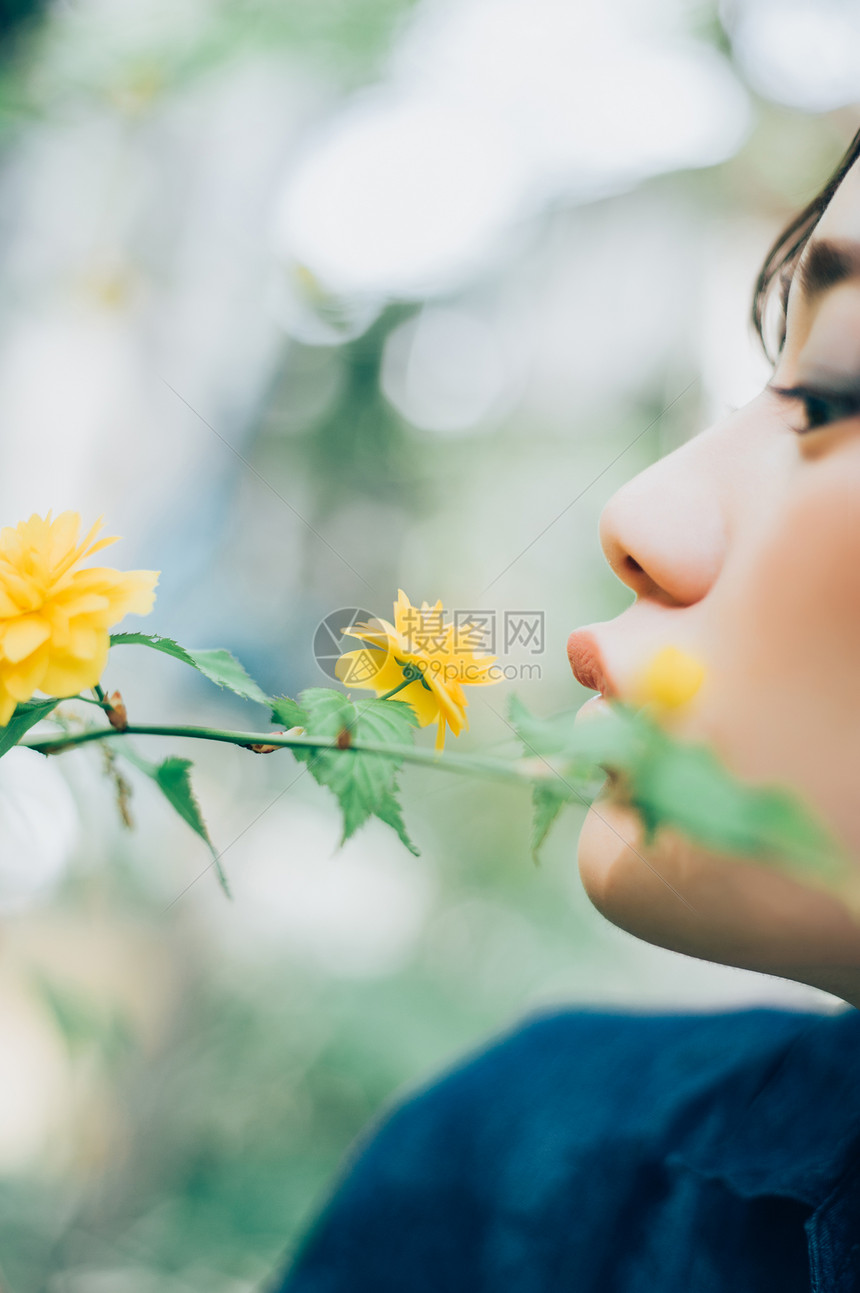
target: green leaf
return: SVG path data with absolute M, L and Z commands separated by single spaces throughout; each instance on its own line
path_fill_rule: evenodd
M 281 723 L 287 728 L 298 726 L 306 726 L 307 716 L 299 704 L 288 696 L 272 698 L 272 722 Z
M 788 861 L 791 868 L 806 871 L 812 868 L 823 876 L 838 880 L 844 876 L 846 866 L 853 871 L 852 863 L 842 855 L 826 825 L 815 817 L 810 810 L 795 797 L 779 789 L 767 788 L 758 791 L 749 809 L 754 829 L 765 851 Z
M 550 755 L 562 754 L 569 765 L 575 765 L 577 776 L 593 774 L 595 767 L 622 767 L 637 757 L 642 747 L 643 730 L 637 716 L 624 707 L 613 705 L 602 712 L 575 724 L 578 711 L 569 711 L 544 719 L 532 715 L 515 695 L 510 695 L 508 709 L 509 719 L 527 754 Z
M 247 673 L 242 665 L 225 649 L 220 648 L 208 650 L 191 650 L 187 653 L 196 668 L 211 681 L 222 687 L 227 688 L 242 697 L 267 706 L 271 704 L 270 699 Z
M 33 726 L 47 716 L 60 702 L 58 698 L 50 698 L 40 701 L 32 701 L 18 704 L 8 724 L 0 729 L 0 758 L 14 747 Z
M 783 869 L 804 873 L 812 871 L 836 881 L 844 874 L 844 859 L 824 826 L 790 793 L 771 787 L 750 786 L 736 778 L 705 745 L 679 744 L 663 732 L 653 740 L 649 756 L 636 771 L 630 782 L 630 797 L 652 834 L 660 824 L 671 826 L 713 850 L 774 860 Z
M 395 776 L 391 789 L 384 794 L 375 814 L 382 821 L 394 829 L 404 845 L 415 857 L 420 856 L 420 850 L 414 843 L 408 833 L 403 820 L 400 805 L 396 797 L 398 789 Z
M 389 701 L 375 700 L 358 707 L 359 739 L 400 745 L 411 743 L 413 736 L 413 729 L 418 726 L 417 716 L 409 703 L 393 699 Z M 359 756 L 364 759 L 382 758 L 393 766 L 390 787 L 383 794 L 374 811 L 375 815 L 394 829 L 403 843 L 414 856 L 420 856 L 420 851 L 411 839 L 406 829 L 397 797 L 398 789 L 397 778 L 400 762 L 385 756 L 363 755 Z
M 509 717 L 527 755 L 536 756 L 544 765 L 544 775 L 533 782 L 531 848 L 533 860 L 538 863 L 540 851 L 551 827 L 564 804 L 574 799 L 587 804 L 594 798 L 601 785 L 596 773 L 602 767 L 615 768 L 637 757 L 641 743 L 641 735 L 627 712 L 612 710 L 575 725 L 577 711 L 566 712 L 544 720 L 531 714 L 516 696 L 509 698 Z
M 191 760 L 171 755 L 158 764 L 150 763 L 127 746 L 123 749 L 123 756 L 153 780 L 176 811 L 191 828 L 206 844 L 212 857 L 220 884 L 226 895 L 231 896 L 229 886 L 220 861 L 220 856 L 211 840 L 190 780 Z
M 407 744 L 412 742 L 413 731 L 418 725 L 418 718 L 410 703 L 394 698 L 388 701 L 374 699 L 356 706 L 363 740 L 387 741 L 393 744 Z
M 410 852 L 418 853 L 405 829 L 397 799 L 397 772 L 402 760 L 392 756 L 353 749 L 314 749 L 295 747 L 293 755 L 305 765 L 319 784 L 327 786 L 337 798 L 343 815 L 342 844 L 371 816 L 375 815 L 395 830 Z M 349 743 L 366 741 L 395 746 L 410 744 L 417 718 L 410 705 L 399 701 L 375 699 L 356 705 L 339 692 L 323 688 L 309 688 L 300 693 L 301 724 L 308 735 L 334 740 L 340 738 Z M 291 703 L 283 713 L 285 722 L 295 714 Z M 275 702 L 275 714 L 282 714 L 279 704 Z
M 240 663 L 226 649 L 186 649 L 169 638 L 132 632 L 111 635 L 111 646 L 128 645 L 142 645 L 171 656 L 192 667 L 220 687 L 228 689 L 242 697 L 267 706 L 271 705 L 271 700 L 248 674 Z
M 340 732 L 351 728 L 356 719 L 355 707 L 341 692 L 324 688 L 309 688 L 300 693 L 299 700 L 306 734 L 334 741 Z M 293 752 L 295 757 L 307 763 L 318 779 L 317 772 L 327 767 L 329 763 L 341 761 L 341 756 L 325 749 L 317 750 L 294 747 Z
M 813 873 L 834 883 L 846 877 L 846 862 L 834 840 L 797 797 L 774 787 L 751 786 L 735 776 L 707 746 L 678 741 L 648 713 L 616 702 L 574 726 L 575 714 L 561 714 L 545 720 L 533 716 L 517 698 L 512 696 L 508 715 L 528 754 L 536 754 L 556 768 L 561 763 L 560 781 L 536 780 L 533 789 L 532 851 L 535 857 L 564 801 L 573 797 L 564 790 L 564 780 L 572 790 L 590 764 L 618 774 L 618 789 L 638 812 L 644 827 L 646 844 L 652 842 L 661 824 L 667 826 L 716 851 L 758 858 L 800 875 Z
M 555 819 L 570 796 L 568 790 L 559 782 L 535 782 L 532 789 L 533 818 L 530 844 L 533 860 L 538 863 L 540 850 Z

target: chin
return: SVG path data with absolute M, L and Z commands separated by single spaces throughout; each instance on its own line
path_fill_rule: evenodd
M 693 904 L 678 883 L 684 870 L 682 842 L 675 836 L 669 838 L 664 834 L 648 848 L 644 845 L 642 824 L 637 814 L 631 809 L 608 800 L 598 800 L 589 810 L 580 834 L 578 849 L 578 866 L 583 885 L 591 902 L 606 919 L 640 938 L 681 951 L 691 951 L 690 926 L 696 915 Z M 667 855 L 671 844 L 671 865 Z
M 829 977 L 831 971 L 860 969 L 860 926 L 837 900 L 822 891 L 805 886 L 777 869 L 746 859 L 712 853 L 663 828 L 646 848 L 641 820 L 631 808 L 606 800 L 597 800 L 587 814 L 579 840 L 578 861 L 581 878 L 589 899 L 607 920 L 644 940 L 695 957 L 813 983 Z

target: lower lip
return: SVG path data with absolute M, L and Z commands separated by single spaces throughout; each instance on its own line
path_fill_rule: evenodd
M 574 721 L 579 722 L 583 715 L 588 715 L 596 713 L 607 708 L 607 701 L 602 695 L 598 695 L 591 698 L 582 705 L 578 711 Z

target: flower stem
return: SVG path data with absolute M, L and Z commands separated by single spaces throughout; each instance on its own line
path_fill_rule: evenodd
M 391 698 L 406 687 L 416 680 L 416 677 L 411 675 L 404 677 L 402 681 L 378 698 L 383 701 Z
M 60 753 L 85 744 L 127 736 L 158 736 L 199 739 L 232 744 L 243 748 L 263 744 L 286 748 L 340 749 L 335 739 L 306 736 L 231 731 L 187 725 L 130 725 L 122 732 L 112 728 L 95 729 L 32 742 L 20 742 L 24 747 L 46 755 Z M 442 757 L 435 751 L 371 741 L 356 741 L 343 752 L 348 758 L 350 753 L 372 753 L 395 758 L 404 762 L 459 772 L 500 777 L 507 780 L 530 783 L 539 780 L 547 780 L 559 775 L 548 762 L 540 758 L 509 760 L 491 756 L 446 754 Z
M 80 694 L 67 698 L 63 698 L 70 701 L 79 702 L 98 707 L 102 710 L 108 708 L 107 702 L 101 699 L 93 698 Z

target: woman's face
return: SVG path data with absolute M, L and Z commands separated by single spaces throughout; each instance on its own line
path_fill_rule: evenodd
M 622 698 L 631 696 L 634 677 L 657 648 L 670 643 L 703 659 L 708 680 L 677 728 L 682 736 L 707 741 L 744 778 L 792 786 L 823 814 L 860 864 L 860 393 L 860 323 L 860 167 L 852 166 L 808 242 L 789 294 L 785 345 L 770 385 L 750 403 L 643 472 L 613 495 L 601 518 L 601 540 L 611 568 L 637 594 L 634 603 L 613 621 L 586 626 L 596 643 L 608 682 Z M 579 867 L 589 897 L 609 919 L 643 938 L 697 956 L 799 979 L 860 1003 L 860 927 L 835 900 L 755 862 L 715 855 L 667 831 L 647 849 L 637 817 L 605 795 L 588 814 L 579 842 Z M 806 401 L 776 393 L 773 387 L 812 388 L 817 394 Z

